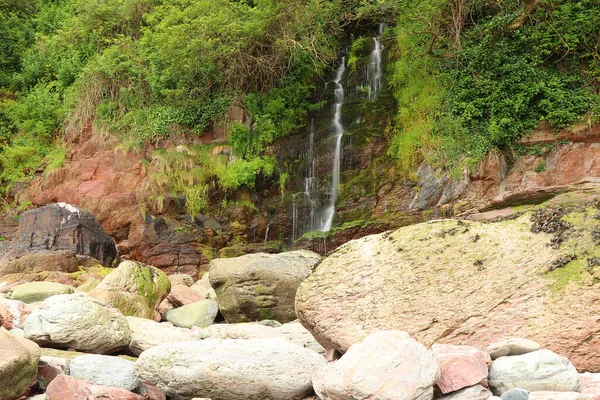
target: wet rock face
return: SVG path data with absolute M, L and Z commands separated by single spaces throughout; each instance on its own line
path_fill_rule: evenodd
M 25 212 L 19 220 L 19 225 L 15 240 L 11 243 L 9 252 L 12 259 L 19 258 L 29 253 L 42 250 L 69 250 L 77 254 L 93 257 L 105 266 L 111 266 L 114 260 L 119 256 L 113 239 L 106 233 L 92 214 L 86 210 L 64 203 L 56 203 Z

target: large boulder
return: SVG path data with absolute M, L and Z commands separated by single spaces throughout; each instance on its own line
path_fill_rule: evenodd
M 40 358 L 40 349 L 38 345 L 29 340 L 17 337 L 11 334 L 4 329 L 0 327 L 0 399 L 5 400 L 11 400 L 16 398 L 24 392 L 36 380 L 38 362 Z
M 63 374 L 55 378 L 48 386 L 46 392 L 47 400 L 139 400 L 146 400 L 147 398 L 141 395 L 136 394 L 124 389 L 116 387 L 109 387 L 95 384 Z
M 354 345 L 337 361 L 329 364 L 315 374 L 313 378 L 314 389 L 319 398 L 325 400 L 358 400 L 367 399 L 390 400 L 432 400 L 434 391 L 433 385 L 440 376 L 440 369 L 431 354 L 424 346 L 412 339 L 405 332 L 395 331 L 382 331 L 371 335 L 361 342 Z
M 210 299 L 206 299 L 168 311 L 165 315 L 165 319 L 177 327 L 187 328 L 198 327 L 203 328 L 212 324 L 217 316 L 219 310 L 218 303 L 214 300 Z
M 100 354 L 108 354 L 127 347 L 131 338 L 131 333 L 126 319 L 120 312 L 82 294 L 73 294 L 69 295 L 57 295 L 44 300 L 38 309 L 34 310 L 25 321 L 23 328 L 26 337 L 41 345 L 47 345 L 51 347 L 68 348 Z
M 514 388 L 519 388 L 534 391 L 578 391 L 580 384 L 579 374 L 569 360 L 556 354 L 549 350 L 541 350 L 517 356 L 500 357 L 493 362 L 489 371 L 489 384 L 495 394 L 500 395 Z
M 245 322 L 272 319 L 282 322 L 288 322 L 296 319 L 294 308 L 294 299 L 299 284 L 310 275 L 315 264 L 322 260 L 318 254 L 305 250 L 276 254 L 260 253 L 231 258 L 215 259 L 210 262 L 209 280 L 217 295 L 220 310 L 228 323 Z
M 354 240 L 340 247 L 324 260 L 308 278 L 299 285 L 296 298 L 296 310 L 299 320 L 326 349 L 334 348 L 343 353 L 351 346 L 376 331 L 396 329 L 406 331 L 417 340 L 427 346 L 437 343 L 468 345 L 482 348 L 508 336 L 525 337 L 568 357 L 579 370 L 600 371 L 600 331 L 596 316 L 600 314 L 600 304 L 597 300 L 600 287 L 600 271 L 591 255 L 597 252 L 593 233 L 597 224 L 595 203 L 587 203 L 570 192 L 569 197 L 560 196 L 535 211 L 527 211 L 506 220 L 481 222 L 450 220 L 432 221 Z
M 171 285 L 167 275 L 156 267 L 146 265 L 142 263 L 133 261 L 122 261 L 117 268 L 104 278 L 97 287 L 88 292 L 89 296 L 102 301 L 121 311 L 124 315 L 159 320 L 161 317 L 157 307 L 169 293 Z
M 202 341 L 187 342 L 157 346 L 144 351 L 137 360 L 135 370 L 138 378 L 164 389 L 169 396 L 181 399 L 190 399 L 196 397 L 203 397 L 224 400 L 302 400 L 312 392 L 311 376 L 313 372 L 326 364 L 326 360 L 316 352 L 296 346 L 286 341 L 274 339 L 252 339 L 248 340 L 236 339 L 207 339 Z
M 139 356 L 144 350 L 163 344 L 172 343 L 176 343 L 195 340 L 198 337 L 189 329 L 176 327 L 169 323 L 160 323 L 147 319 L 127 316 L 127 320 L 131 331 L 131 341 L 129 345 L 129 350 L 134 354 Z
M 7 293 L 6 298 L 9 299 L 21 301 L 24 303 L 33 303 L 42 301 L 49 297 L 60 294 L 70 294 L 74 292 L 73 287 L 53 282 L 30 282 L 15 286 Z
M 91 355 L 83 355 L 73 358 L 69 365 L 70 371 L 69 375 L 78 379 L 84 380 L 94 384 L 99 385 L 122 388 L 131 391 L 137 389 L 139 385 L 139 381 L 134 373 L 134 362 L 122 358 L 111 356 L 89 354 Z
M 64 203 L 56 203 L 28 211 L 22 214 L 19 220 L 19 224 L 15 239 L 11 242 L 9 251 L 11 259 L 19 258 L 29 253 L 42 250 L 68 250 L 78 254 L 90 256 L 96 259 L 105 266 L 111 266 L 113 262 L 118 256 L 118 252 L 112 238 L 108 235 L 89 211 Z

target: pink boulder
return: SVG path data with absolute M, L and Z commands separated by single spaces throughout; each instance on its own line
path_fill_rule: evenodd
M 170 292 L 167 297 L 168 301 L 176 308 L 185 305 L 194 303 L 204 299 L 191 288 L 183 284 L 173 285 Z
M 580 393 L 592 396 L 593 400 L 600 400 L 600 373 L 592 373 L 587 372 L 580 374 Z
M 487 378 L 488 374 L 488 362 L 491 362 L 490 356 L 486 353 L 474 347 L 468 346 L 461 346 L 442 344 L 434 344 L 432 347 L 432 353 L 441 370 L 441 377 L 437 380 L 436 385 L 441 392 L 445 394 L 478 384 Z
M 67 375 L 61 374 L 56 377 L 48 386 L 46 392 L 47 400 L 138 400 L 145 400 L 145 396 L 141 396 L 121 388 L 95 385 L 88 382 L 71 377 Z

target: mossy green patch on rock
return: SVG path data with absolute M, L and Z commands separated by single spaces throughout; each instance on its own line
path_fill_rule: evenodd
M 592 355 L 600 344 L 600 328 L 595 320 L 600 308 L 596 298 L 600 285 L 600 251 L 594 237 L 594 228 L 599 232 L 596 206 L 600 191 L 599 185 L 593 197 L 568 194 L 563 205 L 560 195 L 545 203 L 504 220 L 479 222 L 448 219 L 431 221 L 351 241 L 340 247 L 327 257 L 299 287 L 296 298 L 297 316 L 323 346 L 343 351 L 375 331 L 394 329 L 404 330 L 426 345 L 436 342 L 484 346 L 507 335 L 526 337 L 564 353 L 582 368 L 600 369 L 600 362 Z
M 132 261 L 124 261 L 107 276 L 103 280 L 97 287 L 89 292 L 90 296 L 106 302 L 118 309 L 125 315 L 154 319 L 158 315 L 157 309 L 159 304 L 168 294 L 171 288 L 171 284 L 166 274 L 155 267 Z

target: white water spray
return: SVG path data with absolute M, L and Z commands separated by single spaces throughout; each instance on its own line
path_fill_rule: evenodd
M 341 119 L 341 112 L 344 101 L 344 89 L 341 83 L 342 78 L 345 71 L 345 57 L 343 57 L 340 65 L 336 72 L 336 76 L 334 80 L 335 85 L 334 96 L 335 97 L 334 112 L 332 123 L 332 136 L 335 141 L 335 148 L 334 159 L 331 177 L 331 186 L 328 203 L 323 209 L 318 218 L 316 229 L 320 231 L 326 232 L 331 229 L 332 224 L 335 213 L 335 203 L 338 195 L 341 164 L 341 146 L 344 130 Z

